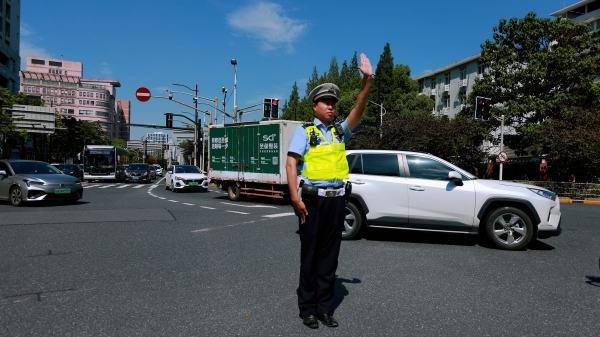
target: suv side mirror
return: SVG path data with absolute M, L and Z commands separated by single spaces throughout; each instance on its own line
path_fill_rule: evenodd
M 463 182 L 460 173 L 459 173 L 455 171 L 450 171 L 448 174 L 448 179 L 453 182 L 458 186 L 463 186 Z
M 4 177 L 8 176 L 7 172 L 4 170 L 0 170 L 0 176 L 6 176 Z

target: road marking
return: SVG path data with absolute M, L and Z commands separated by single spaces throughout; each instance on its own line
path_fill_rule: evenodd
M 221 202 L 223 204 L 237 206 L 241 207 L 254 208 L 277 208 L 276 206 L 262 205 L 249 205 L 239 204 L 235 203 Z
M 199 206 L 200 208 L 211 209 L 215 209 L 215 208 L 204 206 Z
M 143 185 L 139 185 L 137 186 L 132 187 L 134 188 L 141 188 L 145 186 Z
M 180 201 L 172 200 L 168 200 L 168 201 L 176 203 Z
M 82 185 L 86 188 L 91 188 L 99 186 L 100 185 Z
M 187 203 L 183 203 L 181 204 L 192 206 L 194 206 L 194 204 Z
M 97 188 L 102 189 L 112 187 L 117 186 L 113 184 L 111 185 L 107 185 L 99 187 Z
M 160 199 L 164 200 L 167 198 L 163 197 L 157 197 Z
M 116 187 L 117 188 L 124 188 L 130 186 L 128 185 L 124 185 Z
M 274 218 L 288 216 L 295 215 L 295 213 L 293 212 L 289 212 L 287 213 L 283 213 L 267 215 L 263 216 L 265 218 Z
M 234 211 L 228 211 L 230 210 L 226 211 L 227 212 L 241 214 L 245 214 L 243 215 L 251 214 L 249 213 Z

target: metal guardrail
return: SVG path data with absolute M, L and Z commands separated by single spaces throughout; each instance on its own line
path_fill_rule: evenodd
M 581 200 L 593 198 L 600 198 L 600 184 L 594 183 L 581 183 L 563 182 L 541 181 L 514 181 L 516 182 L 543 187 L 558 194 L 559 197 L 568 197 L 575 200 Z

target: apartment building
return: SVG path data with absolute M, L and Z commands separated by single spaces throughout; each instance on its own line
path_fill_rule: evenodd
M 116 100 L 116 88 L 120 87 L 119 81 L 112 79 L 92 79 L 83 77 L 83 66 L 81 62 L 39 57 L 26 56 L 26 69 L 21 71 L 19 92 L 31 97 L 43 100 L 46 106 L 54 107 L 60 115 L 73 117 L 79 120 L 98 123 L 107 136 L 129 140 L 129 130 L 128 123 L 130 119 L 130 105 L 128 100 Z
M 415 78 L 419 84 L 419 94 L 429 96 L 435 100 L 434 108 L 431 113 L 437 116 L 444 116 L 452 118 L 464 107 L 468 95 L 472 90 L 473 85 L 476 78 L 482 78 L 484 71 L 484 65 L 479 62 L 480 54 L 476 54 L 441 68 Z
M 558 17 L 566 18 L 580 23 L 589 23 L 590 27 L 590 31 L 600 30 L 600 0 L 583 0 L 563 8 L 550 14 L 551 16 Z
M 19 90 L 19 78 L 20 58 L 19 54 L 20 42 L 20 0 L 0 0 L 0 87 L 6 88 L 11 92 L 16 94 Z

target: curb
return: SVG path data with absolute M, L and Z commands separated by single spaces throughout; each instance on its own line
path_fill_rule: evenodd
M 568 197 L 559 197 L 559 202 L 562 203 L 576 203 L 594 205 L 600 205 L 600 198 L 594 198 L 579 200 L 575 200 Z

